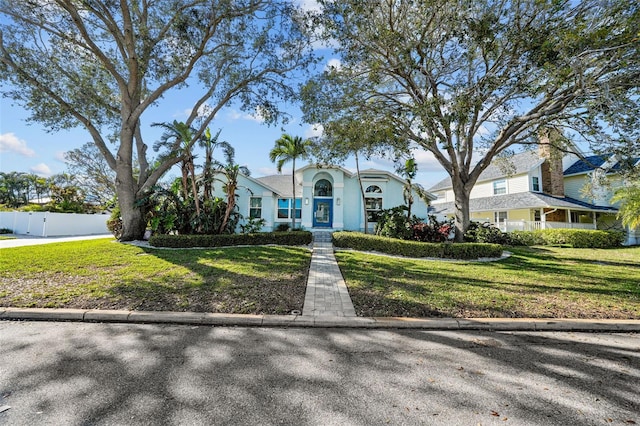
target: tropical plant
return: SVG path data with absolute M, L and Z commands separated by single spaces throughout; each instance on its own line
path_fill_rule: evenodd
M 228 145 L 223 147 L 223 152 L 225 159 L 225 164 L 214 159 L 214 167 L 218 173 L 222 175 L 223 179 L 217 178 L 222 184 L 222 188 L 226 195 L 226 207 L 224 216 L 219 228 L 218 232 L 221 233 L 227 232 L 234 233 L 235 223 L 233 229 L 230 225 L 229 221 L 236 206 L 236 192 L 239 187 L 238 179 L 240 174 L 250 177 L 250 171 L 246 166 L 242 166 L 235 163 L 235 151 L 232 146 Z
M 190 144 L 194 144 L 222 108 L 233 103 L 252 111 L 259 109 L 267 122 L 272 123 L 284 118 L 281 105 L 297 97 L 297 91 L 289 82 L 314 61 L 313 46 L 301 31 L 305 23 L 299 8 L 287 0 L 222 1 L 196 0 L 185 2 L 170 0 L 141 1 L 49 1 L 42 3 L 23 1 L 0 0 L 0 90 L 3 95 L 28 108 L 31 120 L 41 123 L 51 131 L 79 127 L 85 128 L 111 168 L 117 174 L 116 189 L 123 224 L 122 241 L 142 238 L 146 228 L 145 203 L 139 203 L 170 168 L 184 159 L 179 156 L 164 156 L 161 161 L 150 164 L 145 141 L 145 117 L 164 97 L 177 94 L 190 108 L 185 124 L 190 127 L 201 117 Z M 274 97 L 286 101 L 275 104 Z M 182 90 L 187 84 L 191 90 Z
M 220 128 L 216 134 L 212 136 L 209 128 L 207 128 L 200 140 L 200 146 L 205 149 L 205 161 L 203 167 L 202 182 L 203 180 L 203 201 L 206 202 L 213 197 L 214 167 L 214 160 L 213 155 L 215 148 L 219 147 L 227 150 L 231 145 L 225 141 L 218 141 L 221 130 Z
M 279 173 L 281 173 L 283 166 L 290 161 L 292 162 L 292 206 L 291 229 L 295 230 L 296 216 L 295 212 L 296 192 L 296 181 L 295 177 L 296 163 L 297 158 L 308 158 L 308 151 L 310 144 L 309 140 L 304 140 L 298 136 L 292 136 L 288 134 L 283 134 L 280 138 L 276 140 L 274 148 L 270 151 L 269 156 L 270 160 L 275 163 Z
M 266 221 L 264 218 L 251 218 L 243 224 L 240 225 L 241 233 L 246 234 L 257 233 L 261 231 Z
M 445 242 L 450 239 L 453 228 L 453 221 L 451 220 L 438 221 L 436 217 L 430 214 L 427 222 L 418 221 L 412 224 L 412 239 L 417 241 L 434 243 L 441 242 Z
M 622 223 L 632 229 L 636 228 L 640 228 L 640 182 L 616 189 L 615 193 L 611 200 L 612 203 L 620 203 L 619 207 L 618 218 L 621 219 Z
M 383 210 L 379 212 L 375 228 L 375 234 L 379 236 L 407 240 L 411 239 L 413 234 L 412 227 L 412 223 L 407 218 L 406 214 L 407 206 L 397 206 L 392 208 Z
M 153 123 L 152 126 L 161 127 L 165 130 L 159 141 L 154 144 L 154 149 L 156 152 L 163 148 L 167 151 L 162 156 L 181 158 L 182 188 L 185 200 L 189 199 L 189 175 L 191 178 L 191 192 L 195 205 L 196 214 L 200 216 L 200 206 L 196 181 L 194 157 L 191 151 L 193 144 L 195 130 L 190 126 L 184 123 L 175 120 L 171 123 Z

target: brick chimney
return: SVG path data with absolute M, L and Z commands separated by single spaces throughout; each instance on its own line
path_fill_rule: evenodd
M 553 145 L 553 141 L 557 141 L 563 136 L 556 130 L 552 129 L 542 130 L 539 136 L 539 153 L 540 157 L 545 159 L 544 163 L 541 165 L 542 191 L 547 194 L 559 197 L 564 197 L 564 180 L 563 173 L 562 152 Z

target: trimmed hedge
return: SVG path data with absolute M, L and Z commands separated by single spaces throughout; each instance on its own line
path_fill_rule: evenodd
M 538 245 L 567 246 L 575 248 L 612 248 L 621 246 L 624 240 L 624 233 L 617 231 L 587 230 L 576 229 L 544 229 L 546 230 L 526 231 L 514 231 L 510 233 L 511 241 L 511 245 L 523 245 L 527 246 Z
M 403 240 L 385 237 L 381 237 L 357 232 L 333 232 L 333 243 L 336 247 L 353 249 L 363 251 L 373 251 L 409 257 L 427 257 L 457 259 L 476 259 L 486 257 L 501 257 L 503 249 L 501 245 L 484 243 L 429 243 Z
M 243 234 L 198 235 L 155 235 L 150 238 L 149 243 L 155 247 L 185 248 L 204 247 L 216 247 L 246 245 L 289 245 L 293 246 L 304 245 L 309 245 L 312 241 L 312 233 L 308 231 L 294 231 L 292 232 L 278 232 Z

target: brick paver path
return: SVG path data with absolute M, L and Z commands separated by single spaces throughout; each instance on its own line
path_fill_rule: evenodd
M 330 232 L 314 232 L 313 250 L 302 316 L 332 316 L 355 317 L 355 310 L 334 255 Z

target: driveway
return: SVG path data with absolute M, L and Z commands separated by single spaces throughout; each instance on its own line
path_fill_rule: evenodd
M 15 239 L 0 240 L 0 248 L 8 248 L 55 243 L 64 242 L 86 240 L 106 238 L 114 238 L 112 234 L 104 234 L 100 235 L 73 236 L 57 237 L 39 237 L 24 235 L 10 235 L 16 237 Z

